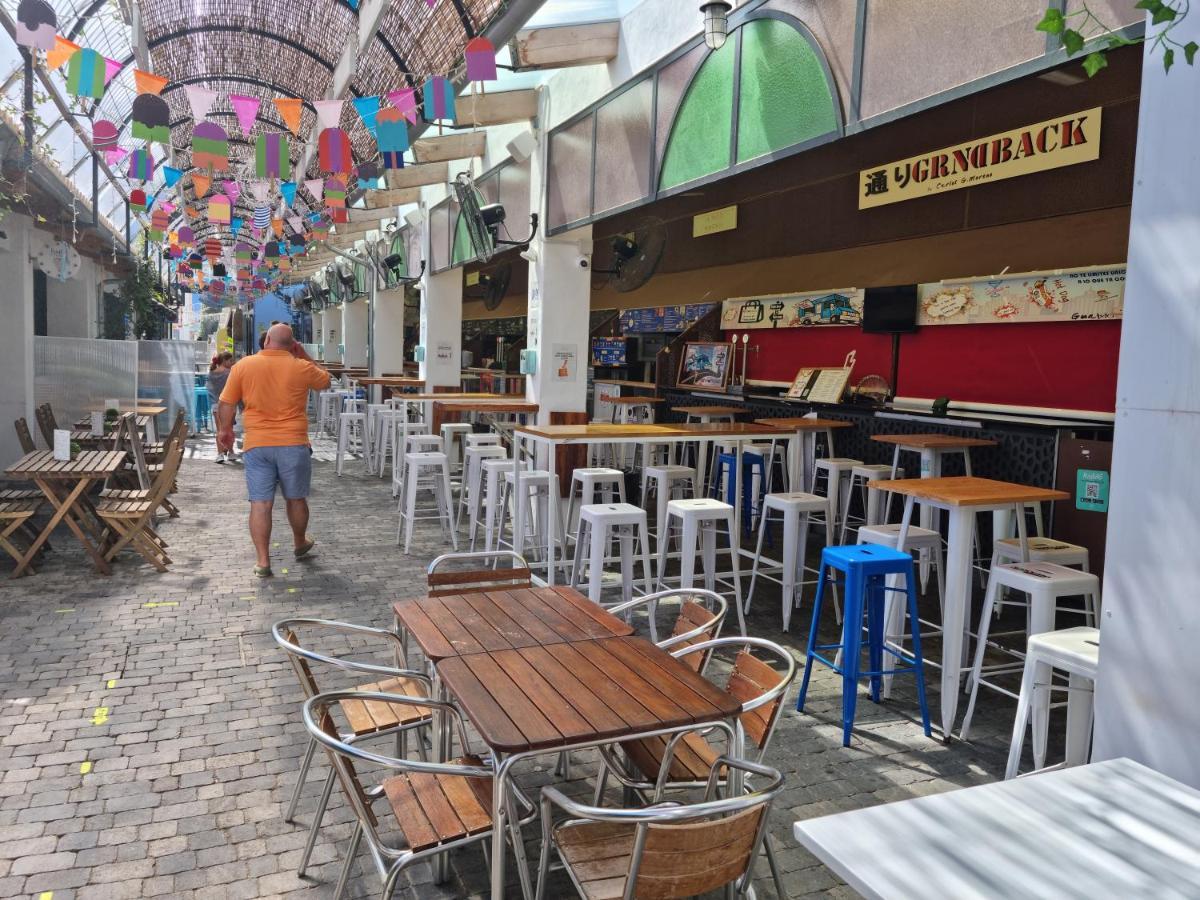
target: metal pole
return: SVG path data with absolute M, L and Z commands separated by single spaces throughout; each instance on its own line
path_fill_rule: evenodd
M 92 158 L 92 197 L 93 219 L 92 223 L 93 227 L 99 228 L 100 224 L 99 195 L 100 192 L 98 182 L 99 171 L 98 158 L 94 150 L 91 154 Z
M 33 157 L 33 148 L 35 140 L 34 116 L 33 67 L 33 57 L 31 51 L 28 47 L 21 47 L 20 50 L 24 66 L 24 85 L 23 102 L 24 138 L 23 167 L 28 170 L 32 167 Z
M 125 233 L 126 253 L 129 253 L 131 248 L 130 225 L 130 208 L 128 199 L 124 199 L 125 219 Z

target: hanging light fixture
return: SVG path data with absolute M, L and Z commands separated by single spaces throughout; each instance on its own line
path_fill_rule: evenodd
M 704 17 L 704 39 L 707 46 L 714 50 L 720 49 L 726 41 L 728 34 L 728 15 L 732 8 L 732 4 L 726 0 L 706 0 L 699 8 Z

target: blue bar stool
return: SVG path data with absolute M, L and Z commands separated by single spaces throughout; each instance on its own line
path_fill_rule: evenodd
M 752 487 L 756 470 L 759 477 L 760 493 L 766 484 L 766 470 L 763 456 L 750 453 L 743 453 L 741 480 L 743 532 L 747 535 L 752 534 L 753 523 L 757 521 L 760 511 L 760 497 L 756 496 Z M 733 487 L 736 453 L 718 453 L 713 471 L 709 497 L 720 500 L 735 506 Z M 768 533 L 768 542 L 773 548 L 773 541 Z
M 871 700 L 879 703 L 882 676 L 914 671 L 925 736 L 932 736 L 926 699 L 913 561 L 908 553 L 877 545 L 828 546 L 823 550 L 808 642 L 806 664 L 796 709 L 803 712 L 813 662 L 818 660 L 843 676 L 843 746 L 849 746 L 857 700 L 857 686 L 860 678 L 869 676 Z M 886 590 L 903 591 L 907 594 L 907 611 L 911 622 L 912 658 L 884 644 L 884 599 Z M 829 569 L 844 573 L 842 640 L 835 644 L 817 644 L 818 629 Z M 862 628 L 864 613 L 866 617 L 869 670 L 861 670 Z M 906 588 L 888 588 L 885 583 L 887 575 L 904 575 Z M 841 650 L 842 666 L 820 654 L 817 650 Z M 885 651 L 904 663 L 888 670 L 882 667 Z
M 194 413 L 193 420 L 195 431 L 208 431 L 211 414 L 211 401 L 206 387 L 196 386 L 193 393 L 194 407 Z

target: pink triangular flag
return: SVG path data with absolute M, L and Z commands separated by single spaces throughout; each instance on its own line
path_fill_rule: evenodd
M 231 205 L 236 203 L 238 198 L 240 195 L 240 187 L 236 181 L 232 180 L 224 180 L 223 183 L 226 195 L 229 197 Z
M 160 208 L 165 212 L 169 214 L 174 212 L 176 208 L 175 204 L 171 203 L 167 201 L 163 201 L 160 205 Z
M 390 92 L 386 95 L 391 105 L 411 123 L 416 125 L 417 117 L 417 107 L 415 91 L 412 87 Z
M 106 87 L 111 80 L 123 67 L 121 62 L 109 58 L 105 58 L 105 83 Z
M 114 147 L 105 149 L 105 160 L 110 167 L 114 167 L 120 164 L 126 157 L 129 151 L 121 147 Z
M 319 203 L 323 199 L 324 185 L 323 179 L 317 179 L 305 180 L 304 184 L 306 188 L 315 201 Z
M 334 128 L 339 126 L 343 100 L 323 100 L 312 102 L 316 112 L 318 133 L 328 128 Z
M 195 120 L 203 120 L 207 115 L 217 97 L 218 93 L 198 85 L 185 85 L 184 90 Z
M 261 101 L 255 97 L 236 95 L 230 95 L 229 99 L 244 135 L 248 138 L 254 126 Z

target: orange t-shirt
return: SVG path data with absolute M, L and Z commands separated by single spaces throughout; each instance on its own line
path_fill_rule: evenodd
M 220 402 L 231 403 L 244 402 L 244 451 L 258 447 L 308 445 L 307 397 L 309 389 L 322 390 L 329 388 L 330 375 L 312 362 L 297 358 L 287 350 L 269 349 L 244 358 L 233 366 L 220 397 Z

